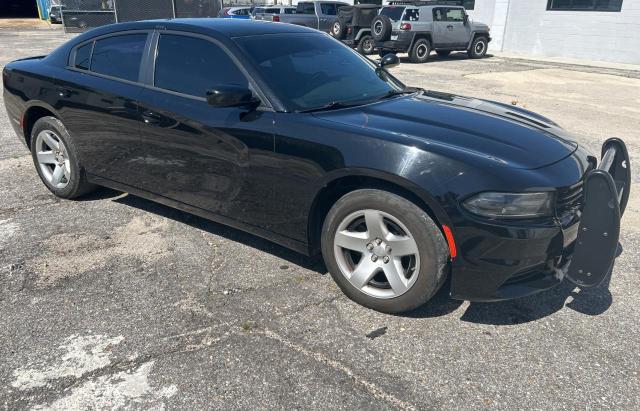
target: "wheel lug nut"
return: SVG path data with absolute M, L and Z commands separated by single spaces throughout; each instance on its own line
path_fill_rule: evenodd
M 392 251 L 392 248 L 389 246 L 386 247 L 386 252 L 389 253 L 393 252 Z
M 382 240 L 378 238 L 378 239 L 375 240 L 376 244 L 376 245 L 380 245 L 382 242 Z
M 378 257 L 375 255 L 372 255 L 371 259 L 374 263 L 375 262 L 378 260 Z
M 389 258 L 388 256 L 384 256 L 383 259 L 383 261 L 385 264 L 389 262 Z
M 371 251 L 374 247 L 372 243 L 368 243 L 366 246 L 367 250 Z

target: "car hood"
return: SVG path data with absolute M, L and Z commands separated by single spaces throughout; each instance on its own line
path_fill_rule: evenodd
M 397 139 L 418 140 L 467 154 L 479 156 L 504 166 L 529 169 L 539 168 L 560 161 L 573 153 L 577 149 L 577 144 L 568 133 L 551 121 L 539 115 L 520 108 L 499 103 L 430 91 L 351 108 L 316 113 L 316 116 L 326 120 L 363 128 Z

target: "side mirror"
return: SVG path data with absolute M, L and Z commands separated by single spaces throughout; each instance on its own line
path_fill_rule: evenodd
M 227 85 L 229 86 L 219 86 L 206 92 L 206 98 L 209 105 L 216 107 L 249 107 L 256 108 L 261 102 L 258 98 L 257 99 L 249 89 L 239 86 Z
M 463 16 L 463 21 L 465 25 L 469 22 L 469 18 L 468 14 L 465 13 L 464 18 Z
M 379 65 L 382 68 L 392 68 L 397 66 L 400 64 L 400 60 L 398 56 L 397 55 L 393 53 L 388 53 L 390 54 L 387 54 L 380 60 Z

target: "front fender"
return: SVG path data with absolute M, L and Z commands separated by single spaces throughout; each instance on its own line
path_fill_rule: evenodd
M 451 226 L 451 221 L 447 213 L 431 192 L 427 189 L 422 187 L 410 180 L 388 172 L 367 168 L 342 168 L 344 169 L 333 170 L 325 175 L 322 182 L 322 188 L 317 192 L 314 201 L 314 205 L 317 201 L 317 198 L 325 187 L 342 178 L 349 177 L 364 177 L 371 178 L 385 182 L 404 188 L 423 201 L 432 212 L 438 221 L 439 225 L 446 225 Z

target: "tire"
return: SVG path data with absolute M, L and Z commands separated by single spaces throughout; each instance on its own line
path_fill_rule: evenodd
M 373 38 L 371 35 L 365 35 L 363 36 L 362 36 L 358 43 L 357 47 L 357 51 L 362 54 L 365 55 L 370 55 L 374 53 L 375 51 L 375 46 Z
M 409 53 L 409 57 L 411 62 L 416 63 L 425 63 L 429 58 L 431 51 L 431 45 L 428 39 L 418 39 L 413 45 Z
M 467 52 L 469 57 L 473 59 L 477 59 L 481 58 L 485 56 L 488 48 L 488 41 L 486 37 L 482 36 L 477 36 L 473 41 L 470 48 Z
M 344 21 L 343 21 L 339 18 L 335 18 L 331 24 L 330 33 L 331 36 L 339 40 L 340 40 L 344 39 L 347 30 L 347 26 Z
M 38 119 L 32 128 L 31 143 L 32 158 L 39 176 L 47 188 L 58 197 L 69 199 L 76 198 L 93 191 L 96 186 L 87 182 L 86 175 L 78 157 L 78 152 L 72 138 L 61 121 L 54 117 L 49 116 Z
M 444 57 L 446 57 L 450 55 L 451 54 L 451 50 L 436 50 L 436 52 L 439 56 Z
M 372 21 L 371 26 L 371 30 L 373 38 L 377 41 L 387 41 L 390 37 L 392 29 L 392 24 L 390 19 L 386 16 L 382 15 L 377 15 Z
M 447 277 L 449 254 L 447 244 L 439 228 L 424 210 L 404 198 L 386 191 L 371 189 L 362 189 L 348 193 L 337 201 L 328 213 L 323 225 L 321 243 L 323 258 L 335 282 L 350 299 L 366 307 L 385 313 L 399 313 L 412 310 L 424 304 L 439 290 Z M 362 275 L 360 283 L 353 276 Z M 375 240 L 384 236 L 383 242 Z M 405 251 L 399 251 L 402 246 Z M 387 271 L 392 275 L 387 277 Z M 348 248 L 342 246 L 347 243 Z

